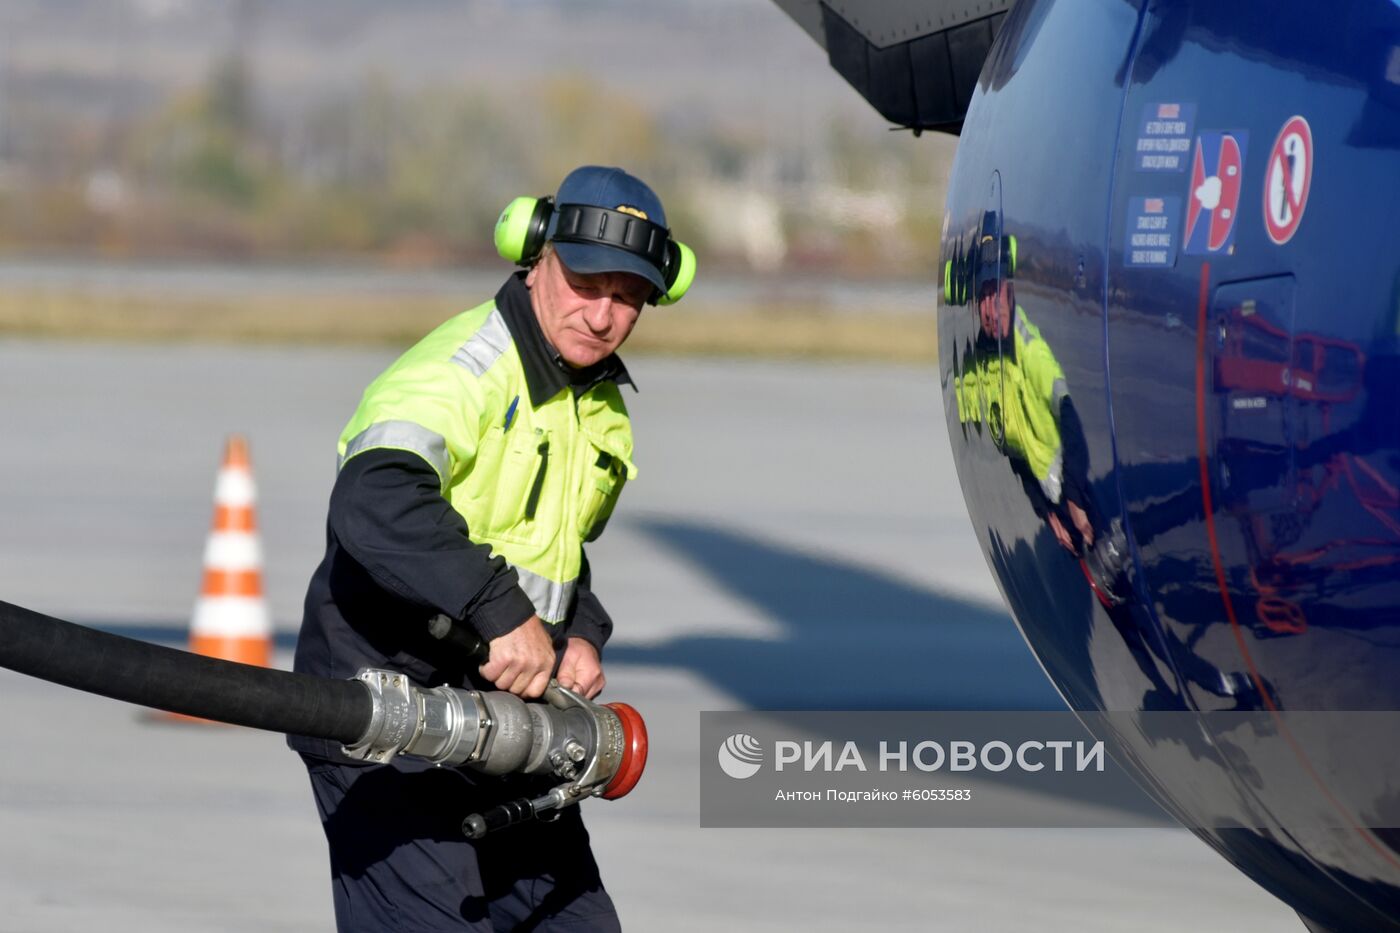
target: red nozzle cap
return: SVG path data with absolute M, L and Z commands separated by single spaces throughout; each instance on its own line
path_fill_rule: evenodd
M 606 786 L 601 796 L 609 800 L 617 799 L 629 793 L 638 783 L 646 764 L 648 749 L 648 738 L 645 724 L 639 713 L 630 705 L 623 703 L 603 704 L 615 712 L 620 719 L 623 731 L 624 747 L 621 763 L 616 774 Z

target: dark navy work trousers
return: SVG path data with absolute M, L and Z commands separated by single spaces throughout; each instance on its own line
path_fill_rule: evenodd
M 548 788 L 501 781 L 403 758 L 382 766 L 356 767 L 306 757 L 311 782 L 329 845 L 337 930 L 359 933 L 394 931 L 476 931 L 484 933 L 511 931 L 620 931 L 613 903 L 603 886 L 577 806 L 569 808 L 553 823 L 532 822 L 502 830 L 473 843 L 460 828 L 465 815 Z

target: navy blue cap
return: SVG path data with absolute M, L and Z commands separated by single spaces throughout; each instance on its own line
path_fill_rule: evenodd
M 980 297 L 984 286 L 990 283 L 995 284 L 1007 271 L 1006 262 L 1000 257 L 999 244 L 994 237 L 984 234 L 977 248 L 974 289 L 976 297 Z
M 981 233 L 977 246 L 974 291 L 979 296 L 983 286 L 989 283 L 996 283 L 1000 279 L 1011 278 L 1010 258 L 1004 238 L 1000 234 L 1000 221 L 996 211 L 985 211 L 982 218 Z
M 560 215 L 558 207 L 567 204 L 578 204 L 623 211 L 667 228 L 664 209 L 658 197 L 644 182 L 616 167 L 584 166 L 573 170 L 562 182 L 555 197 L 555 210 L 547 230 L 547 237 L 553 241 Z M 554 242 L 554 249 L 567 268 L 581 274 L 612 272 L 632 273 L 646 280 L 663 292 L 665 285 L 660 269 L 640 256 L 617 247 L 601 244 L 570 242 Z

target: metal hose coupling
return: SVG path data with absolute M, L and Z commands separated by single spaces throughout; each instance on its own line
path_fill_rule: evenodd
M 463 765 L 489 775 L 520 774 L 555 775 L 563 782 L 550 793 L 550 810 L 594 795 L 613 800 L 635 787 L 645 766 L 648 745 L 645 724 L 636 710 L 624 703 L 598 705 L 552 680 L 540 702 L 529 702 L 504 691 L 483 692 L 443 686 L 428 688 L 416 685 L 402 672 L 365 668 L 355 678 L 368 689 L 372 702 L 371 720 L 362 737 L 342 750 L 350 758 L 383 763 L 398 755 L 411 755 L 442 765 Z

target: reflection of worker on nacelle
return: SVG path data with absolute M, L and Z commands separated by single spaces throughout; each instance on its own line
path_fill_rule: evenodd
M 1016 298 L 1017 237 L 1001 234 L 994 211 L 984 214 L 976 250 L 945 265 L 945 274 L 959 268 L 963 281 L 945 287 L 945 298 L 975 299 L 978 325 L 975 341 L 967 346 L 957 377 L 956 393 L 960 422 L 985 426 L 998 451 L 1005 455 L 1036 515 L 1049 527 L 1058 545 L 1075 559 L 1091 590 L 1106 611 L 1149 686 L 1142 703 L 1145 709 L 1172 708 L 1180 691 L 1161 674 L 1168 662 L 1160 643 L 1147 635 L 1149 625 L 1127 596 L 1131 591 L 1131 555 L 1121 520 L 1107 518 L 1089 477 L 1089 454 L 1083 426 L 1068 389 L 1064 371 L 1050 345 Z M 1180 677 L 1211 694 L 1246 704 L 1257 698 L 1250 681 L 1239 672 L 1221 672 L 1202 663 L 1186 643 L 1176 643 L 1176 664 Z M 1168 502 L 1169 514 L 1179 506 Z
M 1016 299 L 1014 282 L 1018 247 L 1016 236 L 998 236 L 998 219 L 992 211 L 983 216 L 980 240 L 973 252 L 945 265 L 945 276 L 957 268 L 964 281 L 945 284 L 945 296 L 975 296 L 979 325 L 975 346 L 969 346 L 955 381 L 960 422 L 985 425 L 998 449 L 1007 456 L 1038 516 L 1048 524 L 1060 546 L 1080 560 L 1097 596 L 1108 604 L 1118 601 L 1118 579 L 1125 570 L 1126 549 L 1121 528 L 1112 525 L 1103 537 L 1094 530 L 1106 526 L 1094 504 L 1088 480 L 1088 454 L 1081 423 L 1068 390 L 1064 372 L 1051 347 Z

